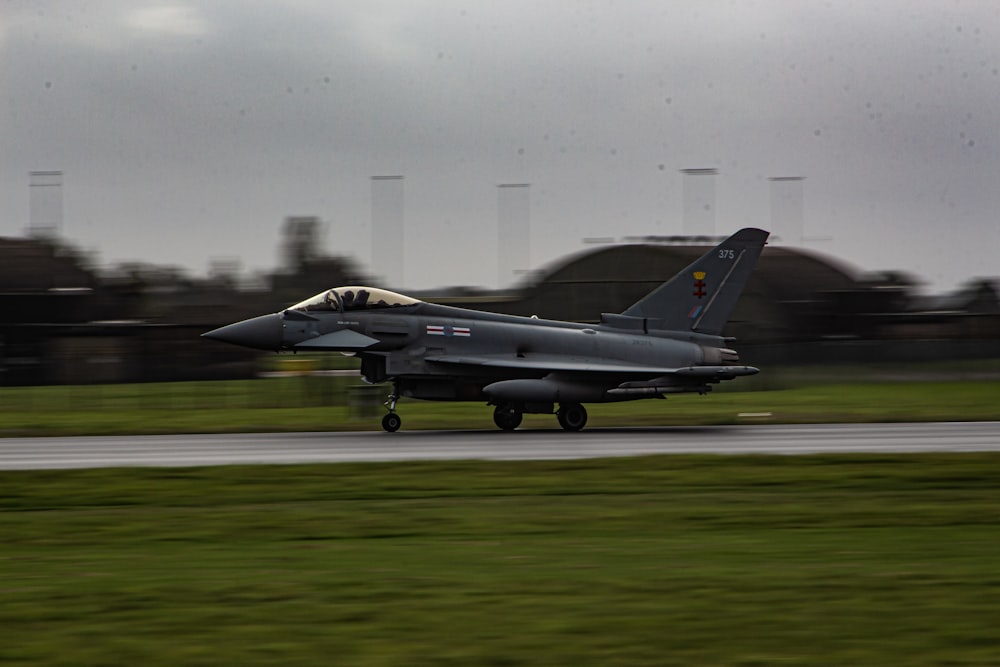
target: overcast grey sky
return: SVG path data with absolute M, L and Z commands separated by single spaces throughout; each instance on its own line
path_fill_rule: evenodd
M 716 229 L 721 235 L 745 226 L 771 227 L 769 176 L 804 175 L 805 235 L 831 238 L 812 246 L 865 270 L 898 269 L 916 273 L 938 291 L 973 277 L 1000 273 L 1000 2 L 927 0 L 837 1 L 766 0 L 498 2 L 423 1 L 151 2 L 125 0 L 5 2 L 0 7 L 0 235 L 21 235 L 29 222 L 28 171 L 64 170 L 64 235 L 109 262 L 136 259 L 180 265 L 202 275 L 213 257 L 239 258 L 245 271 L 275 267 L 281 220 L 291 214 L 317 215 L 328 223 L 324 250 L 370 262 L 371 175 L 405 174 L 406 287 L 496 283 L 497 184 L 531 182 L 531 258 L 535 267 L 582 248 L 581 238 L 682 232 L 682 167 L 716 167 Z

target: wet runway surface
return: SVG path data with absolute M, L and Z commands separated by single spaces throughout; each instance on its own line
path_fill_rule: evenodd
M 243 464 L 279 464 L 378 461 L 479 459 L 486 460 L 548 460 L 687 453 L 735 454 L 892 453 L 1000 451 L 1000 422 L 771 425 L 589 429 L 575 434 L 559 430 L 491 431 L 402 431 L 392 434 L 376 432 L 241 434 L 41 438 L 0 438 L 0 469 L 59 469 L 146 466 L 162 467 Z

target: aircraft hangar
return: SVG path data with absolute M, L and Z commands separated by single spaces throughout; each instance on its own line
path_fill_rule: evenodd
M 451 304 L 561 320 L 598 321 L 602 312 L 620 312 L 684 268 L 705 251 L 704 245 L 672 245 L 643 243 L 605 246 L 573 255 L 544 269 L 505 300 L 448 299 Z M 837 294 L 868 291 L 867 287 L 852 276 L 850 270 L 827 259 L 797 249 L 768 247 L 764 251 L 725 333 L 747 342 L 800 339 L 813 333 Z
M 916 292 L 917 280 L 895 273 L 865 274 L 831 257 L 797 248 L 766 246 L 724 334 L 736 338 L 739 349 L 753 348 L 752 360 L 761 363 L 808 363 L 924 360 L 963 357 L 992 357 L 1000 354 L 1000 301 L 995 286 L 985 279 L 949 296 L 949 311 L 929 310 Z M 564 320 L 597 322 L 602 312 L 620 312 L 704 253 L 708 243 L 646 243 L 604 245 L 572 255 L 544 268 L 505 295 L 465 295 L 433 300 L 470 308 Z M 961 338 L 961 347 L 950 343 Z

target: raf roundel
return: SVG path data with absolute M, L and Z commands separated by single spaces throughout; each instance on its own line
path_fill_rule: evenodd
M 449 325 L 426 325 L 426 333 L 429 335 L 438 335 L 450 337 L 467 337 L 471 336 L 471 329 L 468 327 L 456 327 Z

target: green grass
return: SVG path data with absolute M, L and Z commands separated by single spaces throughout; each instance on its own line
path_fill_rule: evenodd
M 379 405 L 389 387 L 366 387 L 368 410 L 351 407 L 351 393 L 359 383 L 355 378 L 325 377 L 283 377 L 247 381 L 10 388 L 0 388 L 0 435 L 54 435 L 274 431 L 322 431 L 378 429 L 383 408 Z M 761 420 L 781 423 L 1000 420 L 1000 380 L 969 381 L 881 382 L 839 382 L 766 391 L 723 391 L 706 396 L 679 395 L 663 400 L 647 400 L 616 404 L 589 405 L 590 426 L 719 424 Z M 493 428 L 492 409 L 481 403 L 438 403 L 403 399 L 398 407 L 406 429 L 457 428 Z M 559 428 L 551 414 L 525 417 L 524 428 Z M 741 413 L 771 413 L 766 417 L 741 417 Z
M 730 457 L 682 456 L 563 462 L 446 462 L 313 466 L 13 472 L 0 474 L 0 663 L 14 665 L 574 665 L 996 665 L 1000 654 L 1000 454 L 897 456 Z

